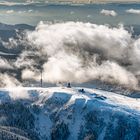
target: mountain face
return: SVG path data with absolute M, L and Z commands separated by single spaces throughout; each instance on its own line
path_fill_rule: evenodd
M 33 26 L 25 24 L 19 24 L 11 25 L 0 23 L 0 30 L 13 30 L 18 29 L 22 30 L 29 29 L 27 30 L 32 30 L 35 28 Z
M 0 89 L 0 140 L 65 140 L 113 140 L 111 139 L 120 140 L 140 140 L 140 99 L 136 99 L 117 94 L 110 92 L 104 92 L 106 91 L 91 89 L 58 87 L 56 88 L 16 88 Z
M 7 41 L 10 37 L 14 37 L 12 38 L 16 37 L 16 30 L 22 30 L 20 31 L 27 30 L 34 30 L 35 27 L 25 24 L 19 24 L 13 25 L 9 25 L 1 23 L 0 24 L 0 37 L 2 40 L 6 40 Z
M 19 53 L 22 49 L 22 46 L 18 46 L 15 48 L 8 48 L 3 45 L 3 41 L 5 43 L 9 42 L 9 39 L 14 38 L 14 39 L 18 39 L 18 34 L 22 34 L 25 30 L 34 30 L 35 28 L 35 27 L 25 24 L 8 25 L 7 24 L 0 23 L 0 56 L 8 58 L 7 57 L 9 58 L 10 53 L 15 54 Z M 15 58 L 13 54 L 12 58 Z M 8 53 L 4 55 L 3 54 L 3 53 Z

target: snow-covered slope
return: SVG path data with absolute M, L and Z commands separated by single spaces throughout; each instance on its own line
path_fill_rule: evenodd
M 2 135 L 1 130 L 2 128 L 13 127 L 20 130 L 15 132 L 19 138 L 19 136 L 28 139 L 37 139 L 44 140 L 48 139 L 59 140 L 79 140 L 85 139 L 88 140 L 113 140 L 111 139 L 120 140 L 140 140 L 140 99 L 136 99 L 116 94 L 111 92 L 107 92 L 100 90 L 84 88 L 77 87 L 73 88 L 59 87 L 53 88 L 14 88 L 0 89 L 0 126 L 0 136 Z M 9 134 L 13 133 L 10 128 L 9 130 L 8 128 Z M 21 136 L 21 129 L 23 131 Z

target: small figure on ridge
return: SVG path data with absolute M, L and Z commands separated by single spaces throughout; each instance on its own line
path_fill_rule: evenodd
M 70 81 L 67 85 L 67 88 L 71 88 L 71 86 Z

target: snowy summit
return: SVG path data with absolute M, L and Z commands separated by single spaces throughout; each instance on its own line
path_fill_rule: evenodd
M 85 88 L 80 88 L 55 87 L 51 88 L 10 88 L 0 89 L 0 106 L 1 110 L 0 121 L 0 136 L 6 139 L 16 138 L 24 140 L 30 139 L 33 140 L 47 140 L 45 139 L 69 140 L 73 139 L 76 140 L 80 140 L 85 139 L 90 140 L 107 140 L 118 139 L 139 140 L 140 136 L 140 99 L 136 99 L 117 94 L 110 92 L 106 92 L 101 90 Z

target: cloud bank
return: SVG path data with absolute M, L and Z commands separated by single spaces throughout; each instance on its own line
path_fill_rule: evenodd
M 138 64 L 140 60 L 138 57 L 138 51 L 135 51 L 137 45 L 136 41 L 133 45 L 133 40 L 130 33 L 122 27 L 116 28 L 110 28 L 104 25 L 97 25 L 89 23 L 76 22 L 72 22 L 51 24 L 45 24 L 41 22 L 37 27 L 35 31 L 27 33 L 27 39 L 34 48 L 38 54 L 37 55 L 42 58 L 44 62 L 43 62 L 42 66 L 43 70 L 43 77 L 45 81 L 53 83 L 61 81 L 62 82 L 70 81 L 73 82 L 84 82 L 96 79 L 100 79 L 100 80 L 132 87 L 137 87 L 138 81 L 134 72 L 138 72 L 139 68 Z M 38 77 L 38 71 L 35 75 Z
M 40 22 L 34 31 L 27 31 L 22 41 L 25 47 L 15 62 L 11 62 L 14 67 L 21 70 L 21 76 L 22 80 L 34 80 L 39 81 L 40 79 L 41 68 L 43 72 L 43 81 L 51 83 L 64 82 L 71 82 L 80 83 L 95 80 L 99 80 L 127 87 L 133 89 L 138 89 L 139 85 L 140 77 L 139 79 L 140 71 L 140 38 L 136 39 L 132 38 L 132 34 L 123 28 L 123 26 L 117 27 L 111 27 L 104 25 L 98 25 L 89 23 L 77 22 L 53 23 L 46 23 Z

